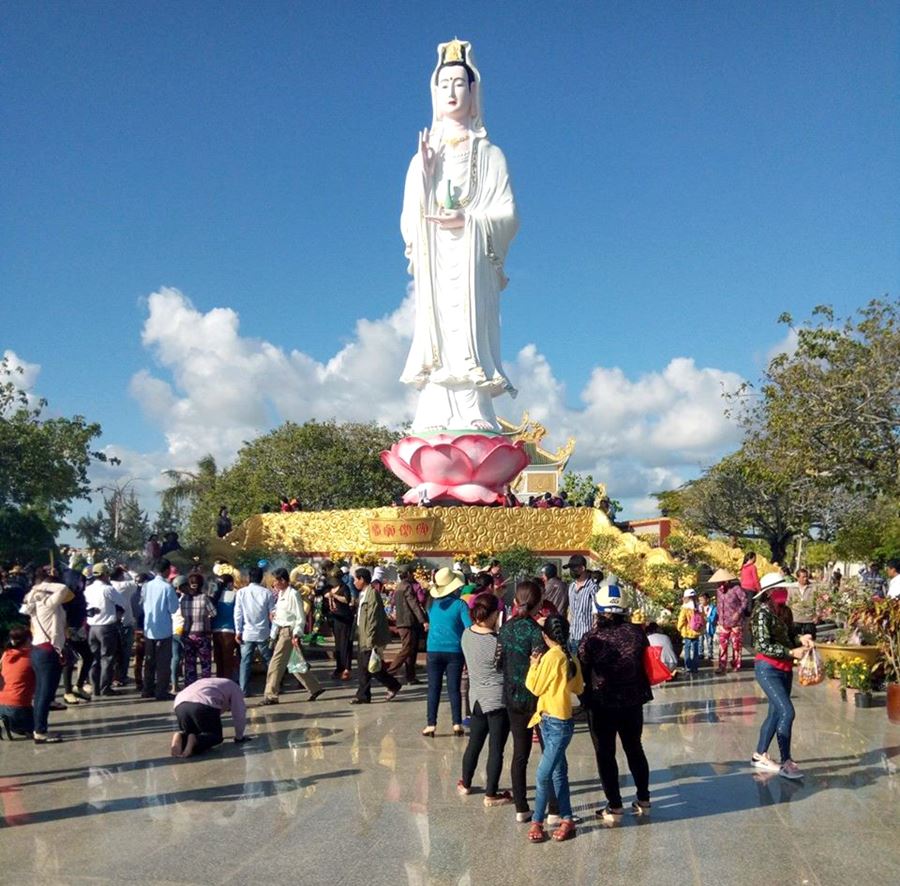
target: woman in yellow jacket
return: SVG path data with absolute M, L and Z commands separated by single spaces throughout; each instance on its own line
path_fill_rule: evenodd
M 705 618 L 696 603 L 696 593 L 694 589 L 687 589 L 684 593 L 682 606 L 679 613 L 676 627 L 683 639 L 683 652 L 686 671 L 692 675 L 697 674 L 699 669 L 699 639 L 702 632 L 705 628 Z
M 531 827 L 527 836 L 530 842 L 539 843 L 547 839 L 543 824 L 547 809 L 551 783 L 555 792 L 562 822 L 552 835 L 554 840 L 561 841 L 573 838 L 576 834 L 570 797 L 566 751 L 574 732 L 571 696 L 583 693 L 584 685 L 578 660 L 572 658 L 568 648 L 569 624 L 562 615 L 549 615 L 542 627 L 548 651 L 542 655 L 537 649 L 532 653 L 531 664 L 525 680 L 526 688 L 537 697 L 537 710 L 528 725 L 533 726 L 539 723 L 544 744 L 541 760 L 536 773 L 536 795 Z

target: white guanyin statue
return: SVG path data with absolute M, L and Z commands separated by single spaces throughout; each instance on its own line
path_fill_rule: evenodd
M 495 504 L 502 501 L 502 489 L 527 466 L 529 459 L 522 442 L 513 443 L 501 433 L 492 402 L 497 395 L 516 392 L 502 369 L 500 342 L 499 297 L 507 282 L 502 263 L 519 225 L 503 152 L 488 140 L 483 119 L 481 80 L 468 42 L 455 40 L 438 45 L 438 62 L 430 80 L 433 112 L 432 126 L 419 135 L 419 149 L 411 161 L 406 179 L 401 225 L 410 270 L 415 282 L 415 324 L 412 345 L 400 380 L 421 390 L 411 436 L 402 439 L 380 455 L 385 466 L 410 486 L 403 500 L 408 504 Z
M 455 40 L 438 45 L 438 62 L 430 81 L 433 112 L 432 126 L 419 135 L 419 149 L 411 161 L 406 178 L 401 224 L 410 273 L 414 276 L 416 316 L 412 345 L 400 380 L 421 389 L 413 432 L 474 430 L 499 431 L 492 399 L 504 393 L 516 394 L 501 363 L 499 298 L 507 283 L 503 263 L 519 224 L 503 152 L 489 141 L 484 123 L 481 79 L 468 42 Z

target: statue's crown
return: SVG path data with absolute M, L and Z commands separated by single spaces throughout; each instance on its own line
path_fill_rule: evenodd
M 454 62 L 458 62 L 463 64 L 467 64 L 465 46 L 458 38 L 456 38 L 445 45 L 443 55 L 442 64 L 446 64 Z

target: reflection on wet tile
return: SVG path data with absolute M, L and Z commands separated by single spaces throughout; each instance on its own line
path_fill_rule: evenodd
M 26 882 L 246 883 L 285 879 L 285 859 L 294 859 L 293 873 L 302 884 L 473 884 L 550 882 L 707 883 L 847 883 L 859 875 L 845 848 L 866 859 L 866 886 L 893 882 L 900 858 L 896 844 L 900 790 L 900 729 L 888 723 L 883 709 L 856 711 L 825 685 L 796 691 L 795 755 L 808 775 L 798 784 L 748 768 L 766 706 L 749 673 L 665 687 L 646 710 L 645 745 L 651 764 L 652 815 L 648 821 L 629 816 L 615 829 L 602 828 L 593 813 L 604 801 L 586 725 L 578 723 L 569 755 L 573 802 L 583 820 L 573 843 L 530 846 L 510 807 L 485 809 L 480 792 L 461 799 L 455 790 L 464 742 L 451 737 L 442 708 L 438 739 L 423 740 L 424 693 L 402 695 L 396 703 L 350 708 L 351 689 L 336 686 L 314 706 L 289 692 L 277 708 L 253 708 L 250 717 L 252 742 L 238 746 L 229 742 L 206 757 L 184 762 L 167 756 L 171 715 L 165 704 L 137 701 L 132 695 L 68 710 L 53 722 L 70 739 L 61 746 L 38 748 L 26 742 L 0 744 L 0 853 Z M 635 792 L 624 759 L 619 759 L 626 804 Z M 531 763 L 532 776 L 540 754 L 535 747 Z

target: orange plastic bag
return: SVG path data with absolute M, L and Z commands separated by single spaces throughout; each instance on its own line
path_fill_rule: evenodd
M 798 670 L 798 681 L 801 686 L 807 686 L 816 685 L 822 682 L 825 678 L 825 673 L 822 660 L 816 650 L 811 648 L 806 650 L 800 660 Z

